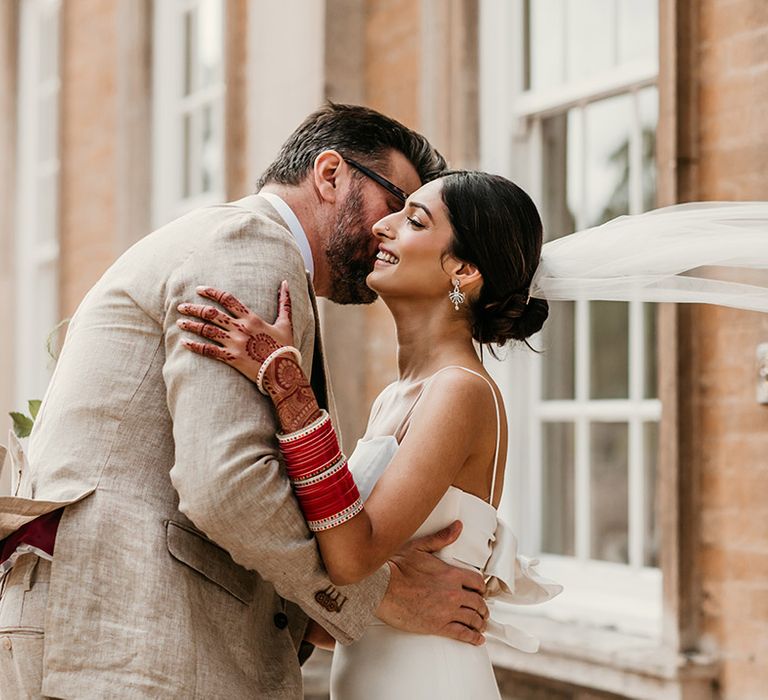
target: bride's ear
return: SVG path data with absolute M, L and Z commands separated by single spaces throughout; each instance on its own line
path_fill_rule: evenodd
M 483 279 L 482 275 L 477 267 L 470 263 L 456 260 L 450 265 L 446 266 L 447 271 L 451 274 L 451 280 L 458 280 L 462 291 L 466 293 L 473 291 L 481 286 Z

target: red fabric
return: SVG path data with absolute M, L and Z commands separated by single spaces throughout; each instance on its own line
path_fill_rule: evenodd
M 0 563 L 6 561 L 16 550 L 21 543 L 33 546 L 52 556 L 53 554 L 57 531 L 63 508 L 60 508 L 37 518 L 23 526 L 3 540 L 0 540 Z

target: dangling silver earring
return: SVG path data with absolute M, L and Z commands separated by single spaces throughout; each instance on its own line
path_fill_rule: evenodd
M 465 299 L 465 294 L 460 291 L 460 283 L 458 279 L 453 281 L 453 289 L 449 293 L 449 298 L 455 309 L 457 312 L 459 310 L 459 306 L 464 303 Z

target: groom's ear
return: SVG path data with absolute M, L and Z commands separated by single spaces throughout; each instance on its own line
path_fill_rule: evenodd
M 324 150 L 314 160 L 312 175 L 315 187 L 321 199 L 329 203 L 334 203 L 338 200 L 344 174 L 344 161 L 341 155 L 335 150 Z

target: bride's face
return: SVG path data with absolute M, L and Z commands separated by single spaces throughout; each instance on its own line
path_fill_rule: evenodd
M 374 268 L 367 278 L 368 286 L 385 298 L 405 297 L 413 299 L 446 297 L 452 287 L 445 252 L 448 248 L 453 234 L 447 211 L 441 195 L 442 182 L 438 179 L 423 186 L 412 194 L 401 211 L 390 214 L 373 225 L 373 232 L 379 242 L 378 253 Z

